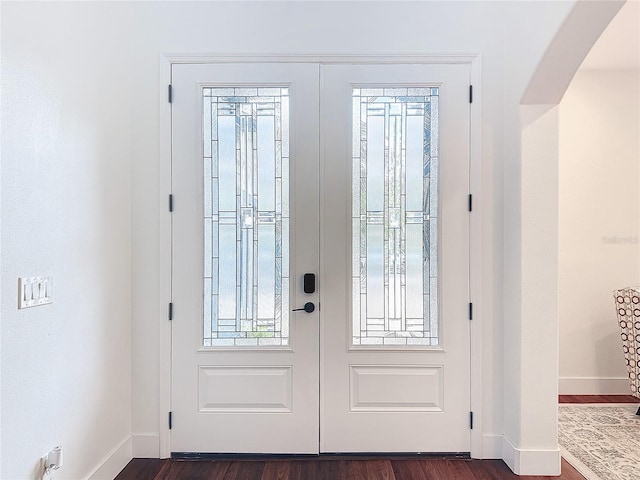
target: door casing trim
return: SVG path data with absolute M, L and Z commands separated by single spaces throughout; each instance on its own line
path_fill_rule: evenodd
M 481 75 L 481 57 L 480 53 L 438 54 L 360 55 L 356 54 L 340 55 L 292 55 L 284 54 L 254 55 L 186 54 L 159 54 L 158 112 L 159 154 L 159 230 L 159 280 L 158 284 L 159 358 L 158 398 L 159 402 L 159 458 L 171 458 L 170 432 L 166 414 L 171 411 L 171 366 L 172 362 L 171 323 L 166 316 L 168 305 L 172 300 L 171 275 L 172 245 L 171 240 L 171 214 L 166 206 L 172 189 L 171 135 L 171 105 L 168 101 L 167 90 L 172 81 L 171 76 L 172 66 L 178 64 L 249 63 L 317 63 L 322 65 L 339 64 L 388 64 L 466 64 L 470 66 L 470 85 L 474 86 L 473 102 L 470 109 L 470 141 L 469 178 L 470 192 L 473 196 L 473 210 L 469 217 L 470 250 L 469 277 L 469 299 L 460 299 L 474 304 L 474 314 L 470 326 L 470 409 L 475 412 L 470 442 L 472 458 L 483 458 L 483 389 L 491 389 L 483 383 L 483 312 L 488 306 L 484 305 L 481 286 L 486 275 L 482 268 L 482 256 L 483 248 L 481 240 L 482 198 L 481 112 L 482 100 Z

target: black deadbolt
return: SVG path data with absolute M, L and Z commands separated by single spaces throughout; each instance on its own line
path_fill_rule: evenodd
M 304 293 L 309 294 L 310 294 L 314 293 L 316 288 L 315 281 L 315 274 L 311 273 L 305 273 L 304 275 L 303 288 Z

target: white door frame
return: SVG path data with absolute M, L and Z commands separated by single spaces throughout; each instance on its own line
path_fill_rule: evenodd
M 171 324 L 168 320 L 168 306 L 171 301 L 171 256 L 172 252 L 171 229 L 171 217 L 168 207 L 168 197 L 171 192 L 171 105 L 168 100 L 172 64 L 238 63 L 270 63 L 369 64 L 466 64 L 470 66 L 470 84 L 474 86 L 470 125 L 470 192 L 473 196 L 473 210 L 469 217 L 470 229 L 469 302 L 473 302 L 473 318 L 470 331 L 471 350 L 470 355 L 470 403 L 474 416 L 471 438 L 471 457 L 483 458 L 483 452 L 492 450 L 490 445 L 483 446 L 482 425 L 483 370 L 482 365 L 483 352 L 482 345 L 483 327 L 482 280 L 485 276 L 482 269 L 481 220 L 482 216 L 481 165 L 481 60 L 480 54 L 406 55 L 265 55 L 230 56 L 211 54 L 178 54 L 174 55 L 160 55 L 159 62 L 159 163 L 159 260 L 159 320 L 159 448 L 160 458 L 168 458 L 171 453 L 168 415 L 171 410 L 171 367 L 172 363 Z

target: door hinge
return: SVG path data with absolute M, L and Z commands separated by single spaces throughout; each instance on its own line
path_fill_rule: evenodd
M 173 212 L 173 195 L 171 194 L 169 194 L 169 212 Z
M 469 303 L 469 320 L 473 320 L 473 304 L 471 303 Z
M 471 212 L 472 210 L 473 205 L 472 204 L 472 194 L 469 194 L 468 197 L 468 211 Z
M 171 103 L 172 103 L 172 86 L 170 83 L 168 86 L 168 102 Z
M 168 413 L 168 427 L 171 431 L 172 427 L 172 413 L 170 410 Z
M 173 319 L 173 304 L 171 303 L 169 303 L 168 310 L 168 319 L 171 320 Z
M 471 85 L 469 85 L 469 103 L 472 103 L 473 101 L 473 86 Z
M 469 412 L 470 425 L 470 429 L 473 429 L 473 412 L 471 412 L 473 411 Z

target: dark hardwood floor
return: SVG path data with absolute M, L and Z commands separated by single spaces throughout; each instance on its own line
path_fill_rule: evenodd
M 630 395 L 559 395 L 559 403 L 627 403 L 640 404 L 640 399 L 634 397 Z
M 453 458 L 373 458 L 369 459 L 327 456 L 318 458 L 259 460 L 186 460 L 133 459 L 116 478 L 116 480 L 493 480 L 512 479 L 527 480 L 536 479 L 585 480 L 585 478 L 563 459 L 562 464 L 562 472 L 559 477 L 527 476 L 518 476 L 512 473 L 502 460 L 476 460 Z M 559 403 L 640 403 L 640 400 L 630 395 L 559 395 Z
M 319 457 L 312 459 L 273 460 L 181 460 L 133 459 L 116 478 L 116 480 L 490 480 L 513 479 L 526 480 L 539 479 L 584 480 L 583 476 L 563 460 L 561 477 L 547 477 L 517 476 L 500 460 L 479 460 L 436 458 L 422 459 L 411 458 L 367 459 L 348 459 L 337 457 Z

